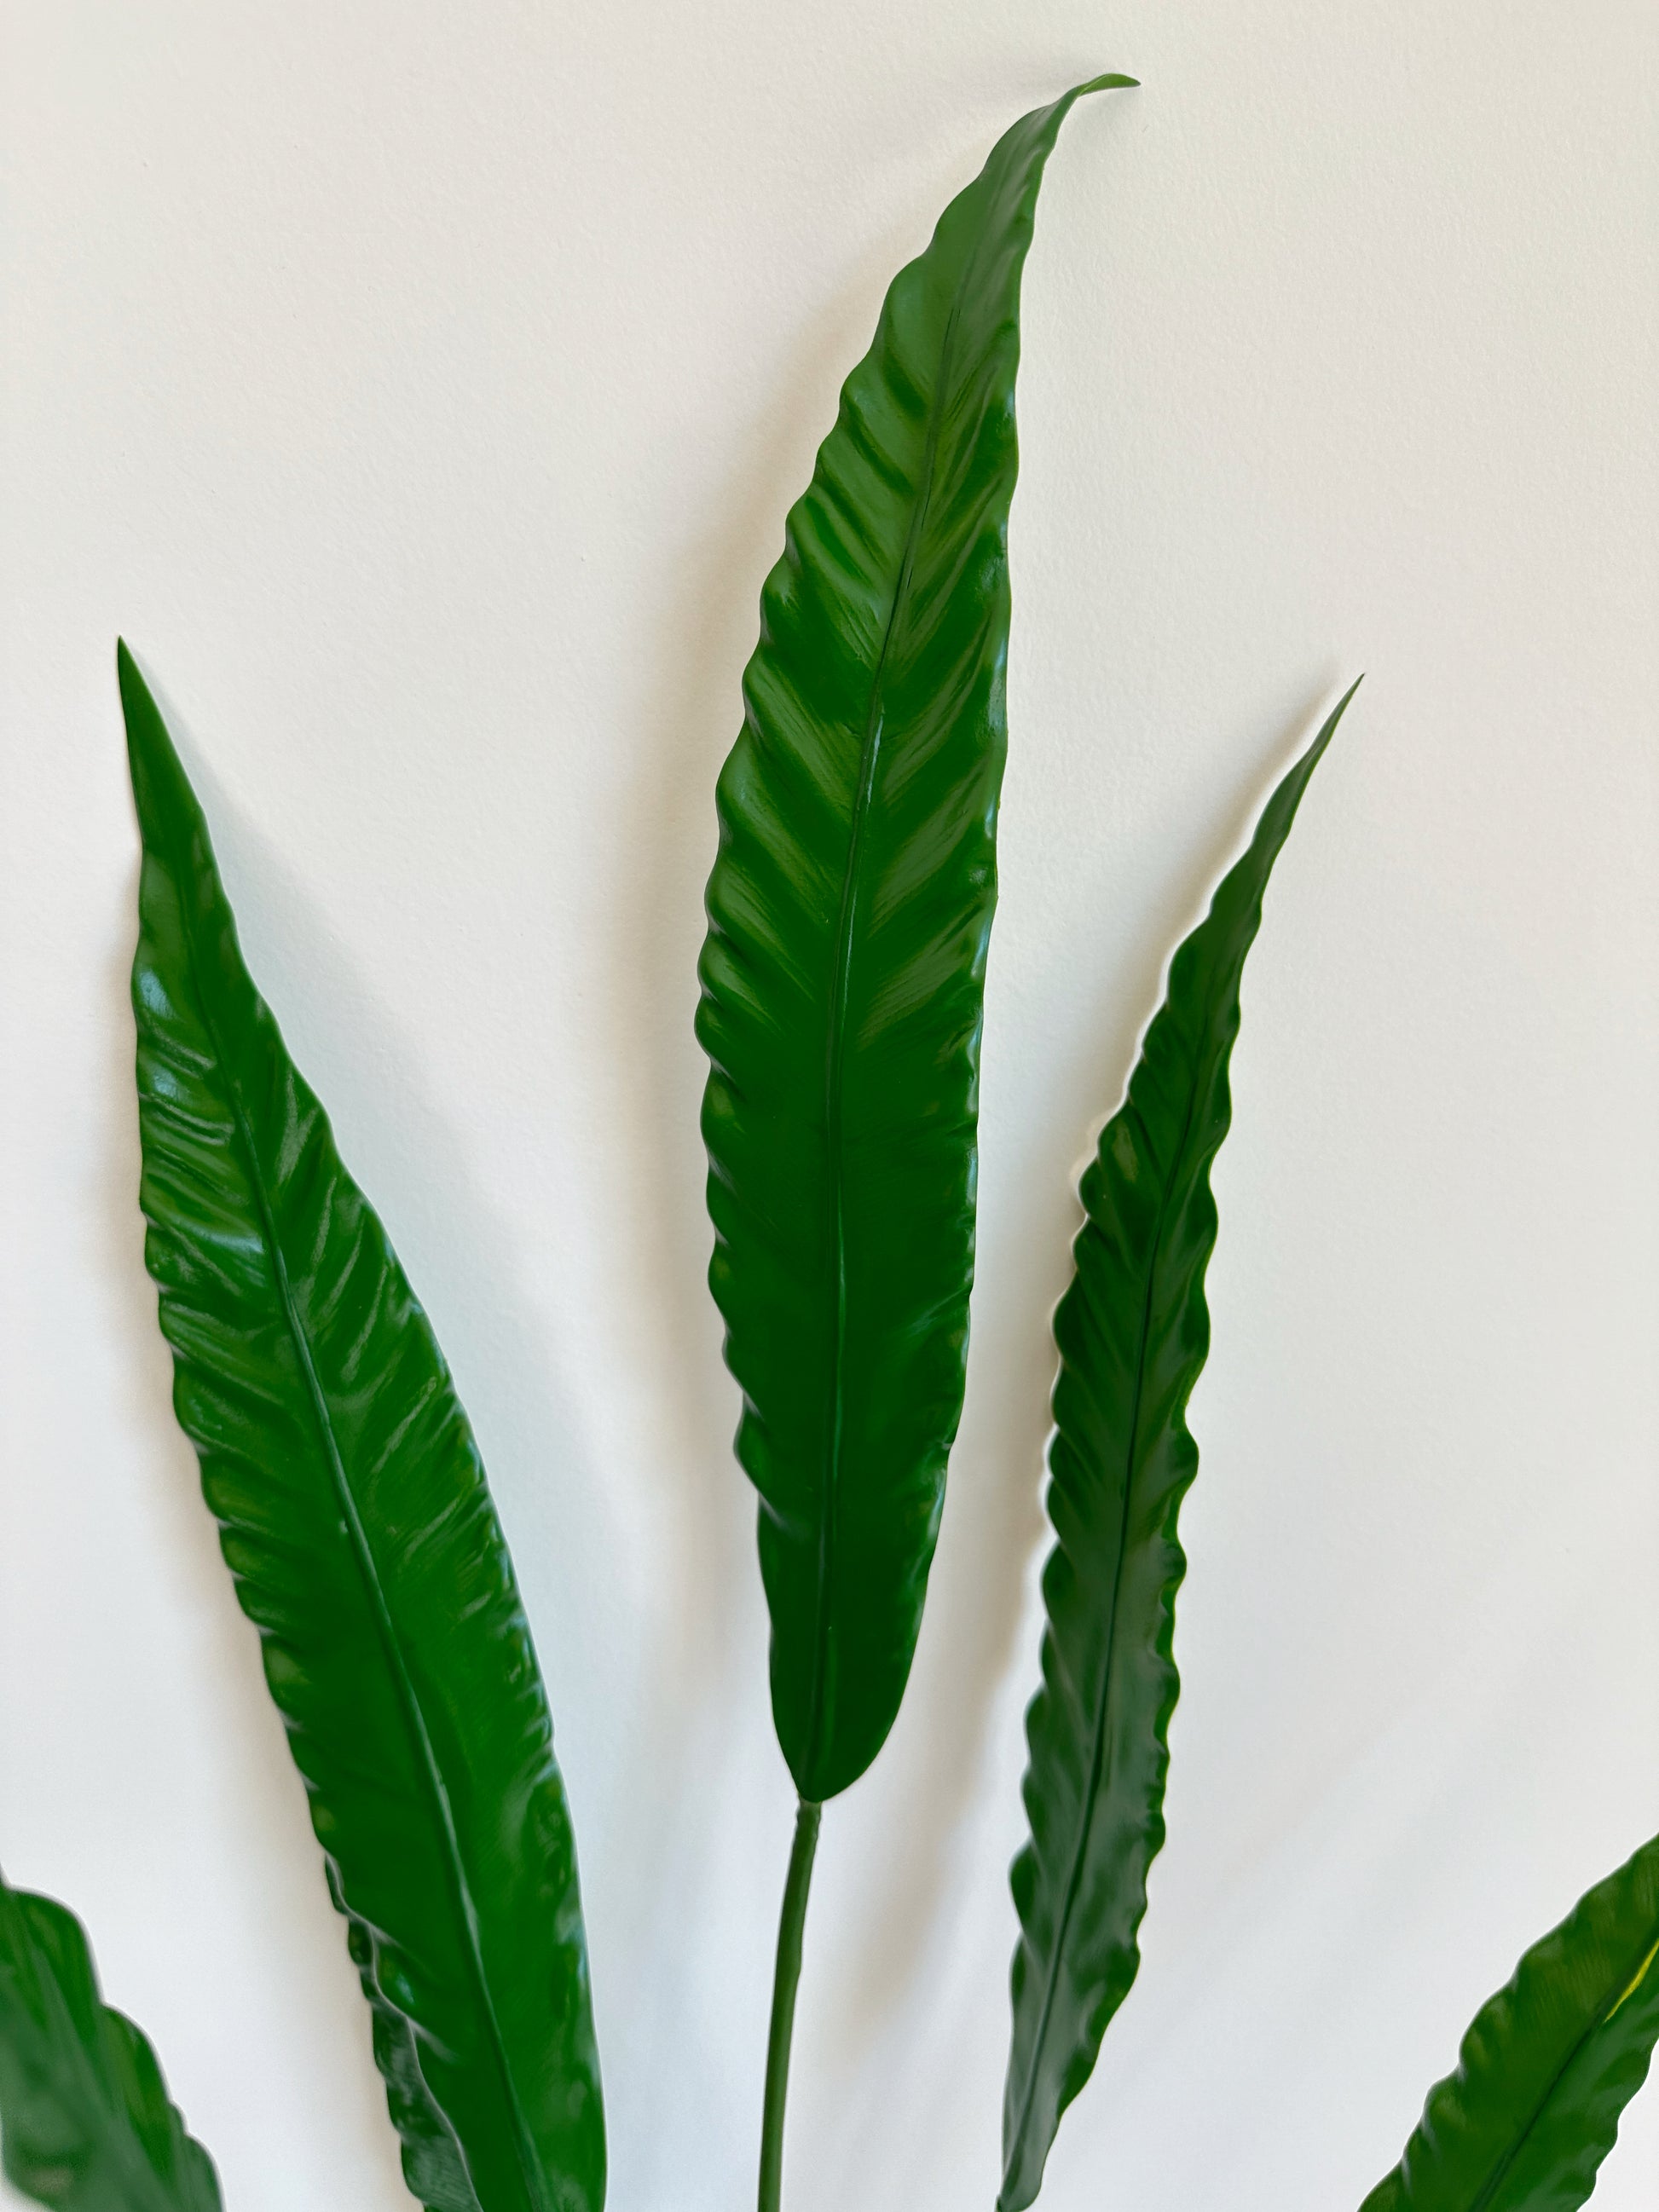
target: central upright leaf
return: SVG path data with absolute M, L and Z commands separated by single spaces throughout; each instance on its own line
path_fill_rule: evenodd
M 995 893 L 994 829 L 1006 747 L 1005 676 L 1010 608 L 1006 538 L 1018 464 L 1014 411 L 1020 283 L 1042 170 L 1063 118 L 1081 93 L 1134 82 L 1105 76 L 1020 120 L 942 216 L 930 246 L 893 282 L 871 351 L 854 372 L 762 599 L 762 640 L 745 675 L 745 726 L 720 779 L 720 853 L 709 884 L 698 1034 L 713 1063 L 702 1115 L 716 1243 L 710 1281 L 726 1323 L 726 1358 L 745 1395 L 737 1452 L 760 1493 L 760 1556 L 772 1622 L 772 1692 L 779 1738 L 802 1797 L 817 1802 L 846 1788 L 872 1762 L 894 1720 L 911 1662 L 963 1395 L 974 1239 L 977 1087 L 984 967 Z

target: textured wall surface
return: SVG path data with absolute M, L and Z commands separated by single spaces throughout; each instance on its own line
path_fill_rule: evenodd
M 526 1587 L 575 1805 L 620 2212 L 724 2212 L 750 2200 L 776 1899 L 792 1804 L 766 1697 L 750 1498 L 728 1455 L 735 1400 L 704 1284 L 699 1061 L 690 1030 L 714 781 L 733 732 L 761 580 L 887 283 L 1006 122 L 1093 70 L 1124 69 L 1146 88 L 1080 110 L 1050 174 L 1028 282 L 1002 906 L 991 956 L 984 1100 L 981 1279 L 967 1411 L 915 1678 L 891 1742 L 869 1778 L 827 1816 L 805 1978 L 788 2171 L 791 2212 L 990 2212 L 1020 1830 L 1021 1711 L 1034 1679 L 1048 1316 L 1076 1218 L 1071 1177 L 1115 1100 L 1163 964 L 1276 767 L 1341 679 L 1369 676 L 1273 881 L 1247 980 L 1234 1131 L 1219 1173 L 1213 1358 L 1193 1403 L 1203 1462 L 1188 1510 L 1170 1841 L 1153 1878 L 1142 1974 L 1050 2168 L 1053 2212 L 1322 2212 L 1358 2203 L 1517 1952 L 1659 1824 L 1659 15 L 1634 0 L 3 0 L 3 518 L 0 519 L 0 1856 L 12 1878 L 72 1901 L 93 1933 L 111 1999 L 152 2033 L 235 2212 L 392 2212 L 404 2199 L 341 1929 L 320 1880 L 302 1802 L 171 1414 L 143 1267 L 125 997 L 137 874 L 113 676 L 118 627 L 143 659 L 195 772 L 256 971 L 431 1311 L 474 1419 Z M 1611 2212 L 1659 2199 L 1659 2085 L 1633 2107 L 1595 2201 Z

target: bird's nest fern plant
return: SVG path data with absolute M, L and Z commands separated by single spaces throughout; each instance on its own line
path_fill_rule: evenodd
M 1018 121 L 891 288 L 765 586 L 740 734 L 721 772 L 697 1031 L 710 1063 L 702 1118 L 714 1239 L 710 1275 L 743 1407 L 736 1455 L 756 1490 L 776 1734 L 798 1796 L 765 2063 L 759 2212 L 779 2212 L 790 2038 L 821 1814 L 878 1755 L 905 1693 L 963 1401 L 974 1253 L 979 1066 L 1003 760 L 1020 284 L 1044 167 L 1075 101 L 1133 80 L 1104 76 Z M 144 680 L 124 647 L 118 665 L 143 856 L 132 986 L 147 1255 L 174 1366 L 174 1403 L 307 1790 L 332 1901 L 344 1918 L 410 2191 L 432 2212 L 600 2212 L 606 2151 L 573 1827 L 530 1632 L 473 1437 L 428 1321 L 245 965 L 203 813 Z M 1204 1277 L 1218 1231 L 1210 1171 L 1230 1124 L 1229 1061 L 1267 879 L 1351 691 L 1270 796 L 1249 844 L 1171 962 L 1164 998 L 1085 1176 L 1071 1283 L 1058 1309 L 1041 1681 L 1030 1709 L 999 2212 L 1032 2203 L 1057 2130 L 1135 1977 L 1149 1865 L 1163 1842 L 1181 1504 L 1199 1464 L 1185 1410 L 1209 1345 Z M 1367 2212 L 1569 2212 L 1585 2200 L 1659 2034 L 1659 1840 L 1592 1890 L 1485 2006 Z M 101 2002 L 85 1935 L 63 1905 L 0 1886 L 0 2144 L 11 2182 L 63 2212 L 219 2212 L 215 2169 L 173 2106 L 144 2035 Z

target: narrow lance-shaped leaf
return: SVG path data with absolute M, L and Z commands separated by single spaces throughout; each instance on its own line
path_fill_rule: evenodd
M 1567 1919 L 1525 1954 L 1509 1984 L 1482 2006 L 1463 2039 L 1457 2071 L 1435 2086 L 1398 2166 L 1366 2197 L 1361 2212 L 1576 2212 L 1594 2191 L 1597 2171 L 1615 2142 L 1620 2113 L 1646 2078 L 1659 2027 L 1659 1843 L 1655 1838 L 1583 1898 Z
M 1179 1689 L 1172 1653 L 1175 1597 L 1186 1565 L 1176 1532 L 1179 1505 L 1198 1468 L 1184 1411 L 1209 1347 L 1204 1276 L 1217 1234 L 1210 1168 L 1230 1127 L 1229 1059 L 1239 1027 L 1242 969 L 1260 925 L 1263 892 L 1309 779 L 1336 728 L 1351 690 L 1270 799 L 1248 850 L 1219 885 L 1208 915 L 1174 956 L 1164 1005 L 1149 1027 L 1122 1106 L 1106 1126 L 1080 1189 L 1086 1218 L 1074 1243 L 1074 1278 L 1055 1315 L 1060 1362 L 1047 1505 L 1057 1540 L 1043 1571 L 1042 1686 L 1028 1714 L 1029 1763 L 1023 1789 L 1031 1836 L 1011 1878 L 1022 1929 L 1012 1970 L 1013 2027 L 1005 2101 L 1002 2212 L 1017 2212 L 1035 2199 L 1061 2112 L 1091 2074 L 1105 2027 L 1134 1979 L 1148 1867 L 1163 1843 L 1168 1726 Z
M 174 1406 L 200 1456 L 204 1488 L 243 1608 L 261 1632 L 266 1679 L 283 1716 L 374 2021 L 374 2042 L 411 2191 L 435 2212 L 595 2212 L 604 2196 L 604 2137 L 573 1838 L 544 1691 L 509 1559 L 472 1437 L 438 1346 L 376 1218 L 340 1163 L 327 1122 L 246 970 L 203 817 L 153 701 L 124 647 L 118 665 L 143 848 L 139 941 L 133 969 L 148 1259 L 175 1364 Z
M 983 976 L 995 889 L 994 830 L 1005 751 L 1008 511 L 1017 470 L 1014 403 L 1020 283 L 1042 170 L 1061 122 L 1080 93 L 1133 80 L 1103 76 L 1017 124 L 889 291 L 872 350 L 849 377 L 810 488 L 789 514 L 784 554 L 763 587 L 761 641 L 745 673 L 745 726 L 719 781 L 720 854 L 710 881 L 698 1032 L 713 1063 L 703 1112 L 715 1246 L 710 1281 L 726 1323 L 726 1358 L 745 1398 L 737 1453 L 760 1493 L 759 1552 L 772 1624 L 771 1681 L 778 1737 L 803 1799 L 817 1802 L 846 1788 L 872 1760 L 896 1717 L 913 1654 L 962 1399 L 974 1235 L 977 1089 Z
M 0 2162 L 8 2181 L 39 2202 L 64 2212 L 220 2212 L 221 2197 L 212 2162 L 171 2104 L 155 2052 L 138 2027 L 103 2002 L 85 1933 L 72 1913 L 53 1899 L 10 1888 L 0 1876 Z

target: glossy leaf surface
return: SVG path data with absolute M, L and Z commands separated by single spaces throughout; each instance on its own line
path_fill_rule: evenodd
M 0 1876 L 0 2161 L 9 2182 L 40 2203 L 69 2212 L 220 2212 L 220 2192 L 211 2161 L 170 2102 L 154 2050 L 132 2021 L 102 2003 L 87 1937 L 72 1912 L 48 1898 L 11 1889 Z
M 1012 1972 L 1013 2029 L 1004 2111 L 1003 2212 L 1031 2203 L 1062 2112 L 1091 2075 L 1106 2026 L 1136 1974 L 1148 1868 L 1162 1844 L 1168 1726 L 1179 1687 L 1172 1652 L 1175 1598 L 1186 1565 L 1176 1530 L 1180 1504 L 1198 1468 L 1184 1410 L 1209 1348 L 1204 1277 L 1218 1231 L 1210 1170 L 1230 1125 L 1229 1060 L 1239 1028 L 1242 969 L 1260 925 L 1263 892 L 1307 783 L 1347 703 L 1346 697 L 1271 797 L 1247 852 L 1220 884 L 1207 916 L 1174 956 L 1164 1005 L 1149 1027 L 1121 1108 L 1106 1126 L 1080 1189 L 1086 1218 L 1073 1245 L 1074 1274 L 1054 1324 L 1060 1356 L 1047 1504 L 1056 1540 L 1043 1572 L 1042 1686 L 1027 1716 L 1029 1763 L 1023 1789 L 1031 1834 L 1011 1875 L 1022 1930 Z
M 204 819 L 154 702 L 123 647 L 119 674 L 143 844 L 139 942 L 133 970 L 148 1260 L 175 1364 L 175 1407 L 201 1458 L 204 1487 L 243 1607 L 261 1633 L 266 1678 L 283 1718 L 373 2016 L 374 2041 L 411 2190 L 435 2212 L 595 2212 L 604 2196 L 604 2138 L 572 1831 L 532 1640 L 476 1447 L 439 1348 L 376 1218 L 340 1163 L 323 1109 L 293 1065 L 243 963 Z
M 1576 2212 L 1594 2191 L 1597 2170 L 1615 2142 L 1620 2112 L 1645 2081 L 1659 2024 L 1659 1838 L 1586 1894 L 1565 1922 L 1525 1954 L 1509 1984 L 1481 2007 L 1462 2042 L 1456 2072 L 1435 2086 L 1398 2166 L 1366 2198 L 1361 2212 Z
M 890 286 L 872 348 L 843 386 L 839 415 L 762 596 L 762 639 L 744 676 L 745 726 L 719 781 L 720 854 L 709 884 L 698 1034 L 713 1062 L 702 1115 L 716 1240 L 710 1280 L 726 1325 L 726 1358 L 745 1399 L 737 1453 L 760 1493 L 759 1547 L 772 1626 L 771 1688 L 779 1738 L 802 1798 L 818 1802 L 848 1786 L 874 1758 L 897 1711 L 914 1650 L 962 1398 L 974 1240 L 976 1104 L 983 975 L 995 891 L 994 831 L 1006 743 L 1005 672 L 1010 607 L 1006 532 L 1017 466 L 1014 406 L 1020 283 L 1042 170 L 1064 115 L 1087 86 L 1023 118 L 942 216 L 929 247 Z

